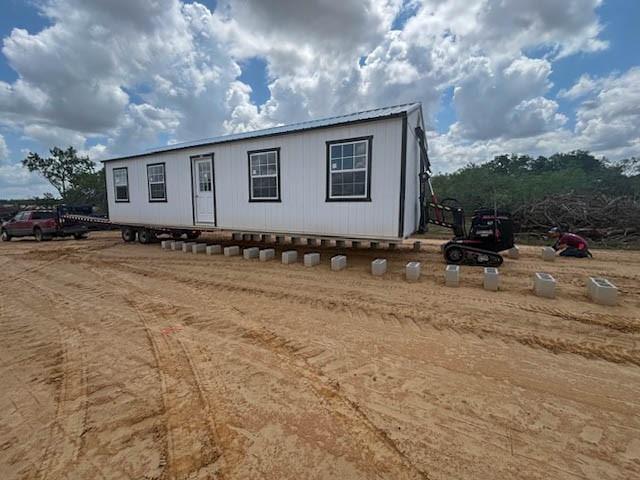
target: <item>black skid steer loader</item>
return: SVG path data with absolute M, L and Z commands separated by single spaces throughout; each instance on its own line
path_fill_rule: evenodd
M 466 229 L 464 210 L 455 199 L 444 199 L 439 202 L 432 187 L 431 178 L 431 168 L 427 150 L 427 142 L 423 129 L 418 126 L 415 131 L 420 151 L 420 171 L 419 175 L 420 191 L 420 217 L 418 233 L 427 233 L 429 224 L 450 228 L 453 232 L 454 238 L 442 245 L 442 250 L 445 260 L 448 264 L 461 264 L 477 266 L 497 267 L 503 263 L 503 257 L 498 253 L 514 247 L 514 231 L 512 219 L 508 212 L 495 208 L 480 208 L 474 211 L 471 219 L 471 223 L 468 233 Z

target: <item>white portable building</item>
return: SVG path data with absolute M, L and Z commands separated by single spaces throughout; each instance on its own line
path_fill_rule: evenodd
M 392 240 L 407 237 L 416 231 L 419 218 L 419 184 L 420 152 L 416 136 L 416 126 L 424 131 L 421 104 L 412 103 L 266 129 L 171 145 L 104 161 L 110 221 L 119 225 L 160 230 L 228 230 L 242 232 L 285 234 L 316 237 Z

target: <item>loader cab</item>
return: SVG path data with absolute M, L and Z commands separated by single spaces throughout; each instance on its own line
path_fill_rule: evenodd
M 471 225 L 468 237 L 469 241 L 474 243 L 477 248 L 498 252 L 511 248 L 514 244 L 514 233 L 513 222 L 509 213 L 504 210 L 496 210 L 489 208 L 484 208 L 474 211 L 471 221 Z

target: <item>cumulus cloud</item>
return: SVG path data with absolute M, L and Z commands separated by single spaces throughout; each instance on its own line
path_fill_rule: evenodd
M 423 102 L 428 122 L 432 128 L 444 92 L 453 90 L 456 120 L 447 133 L 435 136 L 431 144 L 437 153 L 456 157 L 458 162 L 487 160 L 495 153 L 571 145 L 611 152 L 618 146 L 626 152 L 638 142 L 617 118 L 636 121 L 634 110 L 620 101 L 621 89 L 630 94 L 632 80 L 623 75 L 599 80 L 586 76 L 556 98 L 549 98 L 553 63 L 563 56 L 606 49 L 597 12 L 602 0 L 474 0 L 354 0 L 306 2 L 279 0 L 220 1 L 213 12 L 203 5 L 176 0 L 42 0 L 41 9 L 51 25 L 36 33 L 16 28 L 4 39 L 2 52 L 19 77 L 14 83 L 0 82 L 0 122 L 40 144 L 45 150 L 55 144 L 71 144 L 97 158 L 140 150 L 163 141 L 176 142 L 416 100 Z M 239 80 L 241 61 L 258 56 L 266 61 L 270 98 L 260 107 L 251 102 L 251 87 Z M 579 100 L 575 131 L 569 131 L 557 100 Z M 526 54 L 533 50 L 545 52 L 542 58 L 532 58 Z M 402 14 L 401 28 L 392 27 Z
M 7 160 L 10 152 L 3 135 L 0 134 L 0 163 Z

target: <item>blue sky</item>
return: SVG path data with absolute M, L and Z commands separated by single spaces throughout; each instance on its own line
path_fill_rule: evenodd
M 580 147 L 615 160 L 640 154 L 639 128 L 629 128 L 640 123 L 638 90 L 640 30 L 640 2 L 620 0 L 580 0 L 524 2 L 517 0 L 450 0 L 444 3 L 428 0 L 372 0 L 356 1 L 291 3 L 284 0 L 211 1 L 189 2 L 173 0 L 114 2 L 107 7 L 99 0 L 3 0 L 0 17 L 3 46 L 0 56 L 0 197 L 40 195 L 51 190 L 41 178 L 23 171 L 18 163 L 29 150 L 44 153 L 54 145 L 73 145 L 96 160 L 161 144 L 287 123 L 385 105 L 421 100 L 429 123 L 432 154 L 437 171 L 451 171 L 468 162 L 482 162 L 501 152 L 549 154 Z

